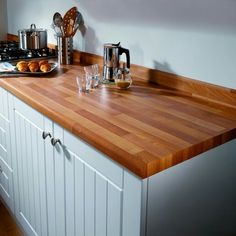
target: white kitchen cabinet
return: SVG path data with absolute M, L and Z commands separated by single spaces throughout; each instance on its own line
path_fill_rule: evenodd
M 128 234 L 126 226 L 122 234 L 123 225 L 123 221 L 130 220 L 137 218 L 136 210 L 129 220 L 124 215 L 128 209 L 124 209 L 124 204 L 128 200 L 125 197 L 128 193 L 124 187 L 124 182 L 132 177 L 119 166 L 108 159 L 102 154 L 84 142 L 80 140 L 67 131 L 64 131 L 64 136 L 63 145 L 65 156 L 65 177 L 66 227 L 66 235 L 101 235 L 99 236 L 108 235 L 137 235 L 139 228 L 135 229 L 135 233 Z M 132 201 L 137 202 L 141 200 L 141 185 L 139 185 L 138 191 L 134 191 L 135 197 Z M 140 216 L 140 205 L 137 206 L 137 212 Z M 133 190 L 135 186 L 130 186 Z
M 15 213 L 17 218 L 25 232 L 29 235 L 47 235 L 47 229 L 48 225 L 47 218 L 48 218 L 47 213 L 46 178 L 45 166 L 46 158 L 45 151 L 47 147 L 47 142 L 42 138 L 42 134 L 48 121 L 52 128 L 52 123 L 49 121 L 41 114 L 26 105 L 18 99 L 14 99 L 14 118 L 15 124 L 16 146 L 16 167 L 17 169 L 15 177 L 15 193 L 16 211 Z
M 93 236 L 117 236 L 115 235 L 133 236 L 140 235 L 140 229 L 142 181 L 126 171 L 120 166 L 94 148 L 73 135 L 35 110 L 18 99 L 14 97 L 14 118 L 15 124 L 16 146 L 17 177 L 15 181 L 15 187 L 16 215 L 25 232 L 29 235 L 57 236 L 61 235 L 74 236 L 86 235 Z M 49 132 L 51 137 L 42 138 L 42 132 Z
M 5 90 L 1 88 L 0 89 L 0 195 L 12 212 L 14 211 L 13 190 L 13 175 L 11 155 L 11 149 L 10 128 L 9 102 L 10 98 L 9 93 Z

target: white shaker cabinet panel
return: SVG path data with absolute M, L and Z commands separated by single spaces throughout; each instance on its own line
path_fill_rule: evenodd
M 0 190 L 1 196 L 12 212 L 13 210 L 13 177 L 12 173 L 13 171 L 11 165 L 12 167 L 11 156 L 11 149 L 10 147 L 11 143 L 10 136 L 10 125 L 9 120 L 5 119 L 0 113 Z
M 143 181 L 125 170 L 119 165 L 97 150 L 65 130 L 64 131 L 64 140 L 61 146 L 64 152 L 65 157 L 65 174 L 66 228 L 66 236 L 80 236 L 84 235 L 97 236 L 137 236 L 141 235 L 141 205 Z M 56 126 L 54 126 L 54 133 L 56 130 Z
M 6 166 L 10 169 L 12 168 L 11 153 L 11 149 L 10 144 L 11 146 L 10 134 L 10 130 L 9 111 L 9 104 L 8 99 L 9 101 L 9 96 L 8 92 L 1 88 L 0 89 L 0 159 L 4 162 Z
M 42 134 L 44 126 L 44 117 L 39 113 L 38 113 L 28 106 L 16 99 L 15 100 L 15 107 L 14 111 L 16 142 L 16 146 L 17 152 L 16 156 L 17 166 L 17 180 L 16 182 L 18 191 L 15 191 L 16 207 L 16 216 L 25 231 L 29 235 L 48 235 L 47 232 L 48 223 L 47 216 L 46 180 L 45 169 L 46 169 L 45 162 L 45 142 L 42 137 Z
M 66 197 L 65 195 L 66 203 L 66 235 L 76 236 L 85 235 L 98 236 L 109 235 L 113 236 L 120 235 L 121 229 L 121 219 L 122 197 L 123 191 L 97 170 L 86 163 L 76 154 L 66 148 L 65 163 L 65 189 Z
M 0 88 L 0 195 L 12 212 L 14 212 L 13 180 L 12 160 L 11 149 L 11 139 L 10 130 L 9 109 L 10 111 L 9 103 L 10 95 L 7 91 L 2 88 Z
M 13 183 L 12 174 L 12 170 L 7 167 L 4 162 L 0 159 L 0 196 L 11 210 L 13 212 L 14 207 L 13 200 Z
M 66 230 L 65 215 L 65 184 L 65 161 L 64 157 L 63 150 L 59 144 L 58 144 L 53 147 L 51 142 L 47 150 L 46 164 L 47 166 L 47 182 L 48 190 L 47 188 L 48 204 L 49 226 L 49 235 L 54 235 L 61 236 L 65 235 Z M 60 127 L 53 124 L 53 137 L 58 139 L 63 140 L 63 129 Z
M 0 87 L 0 113 L 4 118 L 8 120 L 9 118 L 9 110 L 8 106 L 9 108 L 8 101 L 8 92 L 4 89 Z
M 66 148 L 67 148 L 74 153 L 76 153 L 80 158 L 83 161 L 93 168 L 97 170 L 103 175 L 107 177 L 110 181 L 119 187 L 122 188 L 123 184 L 123 167 L 122 167 L 117 163 L 113 161 L 102 153 L 100 152 L 92 146 L 75 136 L 66 130 L 64 132 L 64 144 Z M 104 145 L 108 145 L 105 142 Z

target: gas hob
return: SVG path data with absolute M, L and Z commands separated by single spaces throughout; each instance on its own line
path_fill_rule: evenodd
M 55 58 L 56 56 L 56 51 L 53 49 L 46 48 L 34 50 L 23 50 L 19 48 L 19 43 L 14 41 L 0 41 L 0 62 L 9 62 L 14 61 L 31 59 L 40 58 Z

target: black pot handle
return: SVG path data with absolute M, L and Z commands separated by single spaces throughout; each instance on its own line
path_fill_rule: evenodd
M 130 57 L 129 50 L 121 47 L 119 49 L 119 55 L 122 55 L 120 54 L 125 53 L 126 54 L 127 68 L 130 68 Z

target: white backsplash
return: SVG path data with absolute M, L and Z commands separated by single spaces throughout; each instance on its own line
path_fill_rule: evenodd
M 56 43 L 53 31 L 50 26 L 52 23 L 52 15 L 57 11 L 63 15 L 67 10 L 73 6 L 77 6 L 80 12 L 83 14 L 86 26 L 86 32 L 84 36 L 78 31 L 74 39 L 74 48 L 84 51 L 94 53 L 99 55 L 103 55 L 103 43 L 116 43 L 120 41 L 122 46 L 130 50 L 131 63 L 137 64 L 181 75 L 195 79 L 212 83 L 236 89 L 236 15 L 236 1 L 206 0 L 193 1 L 181 0 L 175 1 L 151 0 L 147 1 L 135 0 L 124 1 L 104 0 L 97 1 L 91 0 L 63 0 L 53 1 L 39 0 L 35 1 L 29 0 L 7 0 L 8 6 L 8 33 L 17 34 L 17 30 L 23 28 L 28 28 L 32 22 L 38 27 L 48 28 L 48 41 L 51 43 Z

